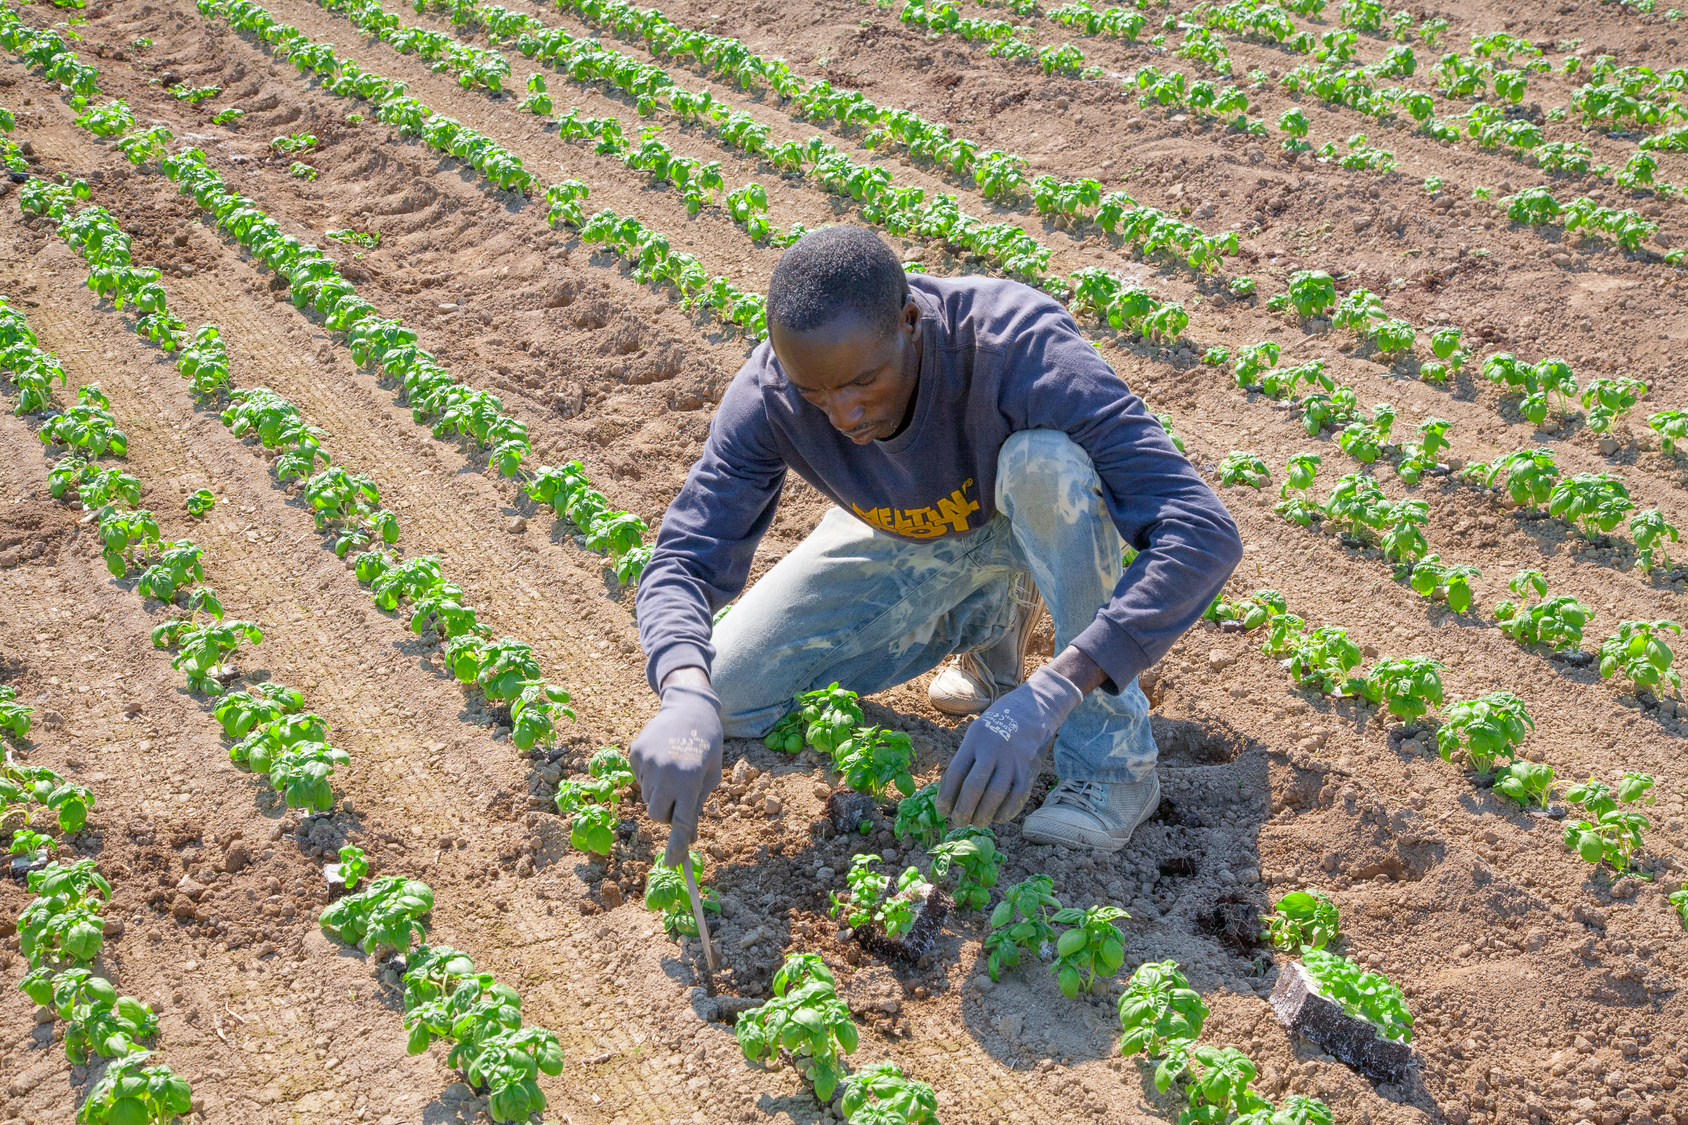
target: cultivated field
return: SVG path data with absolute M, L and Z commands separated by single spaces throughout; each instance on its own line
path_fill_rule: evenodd
M 1688 383 L 1688 96 L 1680 12 L 1594 1 L 1389 10 L 1365 0 L 1126 7 L 1013 3 L 528 4 L 94 0 L 84 9 L 8 4 L 0 16 L 0 297 L 0 597 L 0 796 L 17 879 L 0 885 L 0 1122 L 745 1122 L 1156 1122 L 1688 1122 L 1685 805 L 1687 716 L 1669 666 L 1685 604 Z M 735 741 L 697 844 L 721 968 L 711 973 L 618 755 L 651 714 L 631 596 L 662 514 L 706 438 L 713 405 L 763 331 L 761 297 L 783 244 L 834 221 L 874 225 L 916 270 L 1017 276 L 1056 293 L 1227 501 L 1247 544 L 1225 601 L 1149 674 L 1165 803 L 1115 857 L 1029 845 L 1004 824 L 989 847 L 910 834 L 885 777 L 847 776 L 878 796 L 862 829 L 825 811 L 843 779 L 819 726 L 796 753 Z M 1267 998 L 1295 964 L 1358 984 L 1354 1006 L 1413 1052 L 1405 1072 L 1368 1074 L 1284 1027 Z M 955 903 L 923 956 L 888 957 L 856 854 L 884 878 L 914 867 Z M 927 707 L 924 679 L 837 713 L 905 735 L 913 785 L 936 782 L 965 729 Z M 755 563 L 763 573 L 816 525 L 826 502 L 794 481 Z M 1335 904 L 1340 936 L 1279 924 L 1267 940 L 1260 917 L 1299 890 Z M 802 1002 L 822 1018 L 765 1064 L 753 1030 Z M 1029 891 L 1040 874 L 1061 906 L 1093 912 L 1094 943 Z M 857 887 L 859 927 L 831 908 Z M 367 864 L 350 893 L 325 874 Z

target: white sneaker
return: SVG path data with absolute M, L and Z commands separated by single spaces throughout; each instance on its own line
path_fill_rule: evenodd
M 1023 683 L 1025 658 L 1035 623 L 1044 603 L 1028 575 L 1020 575 L 1011 591 L 1018 610 L 1018 616 L 1006 636 L 989 649 L 959 654 L 934 679 L 928 690 L 929 701 L 936 710 L 951 716 L 977 715 L 985 711 L 999 698 Z
M 1090 847 L 1104 853 L 1116 852 L 1127 843 L 1136 827 L 1154 815 L 1160 802 L 1158 775 L 1153 772 L 1140 782 L 1110 784 L 1093 782 L 1058 781 L 1039 810 L 1027 817 L 1022 830 L 1025 839 L 1038 844 Z

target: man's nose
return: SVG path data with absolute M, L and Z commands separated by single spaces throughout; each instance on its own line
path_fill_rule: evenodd
M 858 428 L 861 424 L 863 412 L 856 396 L 832 396 L 828 403 L 827 412 L 830 423 L 839 431 L 848 431 Z

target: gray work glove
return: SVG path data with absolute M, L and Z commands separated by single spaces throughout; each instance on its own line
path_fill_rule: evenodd
M 718 697 L 709 689 L 671 684 L 661 691 L 661 709 L 631 744 L 629 759 L 653 821 L 672 824 L 675 836 L 690 842 L 695 839 L 705 798 L 720 784 L 723 755 L 723 734 Z
M 944 776 L 936 800 L 936 809 L 956 826 L 967 824 L 979 827 L 1014 817 L 1022 808 L 1033 782 L 1036 760 L 1069 715 L 1083 701 L 1083 695 L 1071 681 L 1046 666 L 1037 670 L 1020 686 L 1002 697 L 974 721 Z

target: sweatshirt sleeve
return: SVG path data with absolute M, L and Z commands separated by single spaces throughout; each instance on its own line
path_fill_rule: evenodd
M 777 509 L 787 467 L 776 446 L 756 378 L 760 365 L 754 357 L 731 383 L 714 418 L 703 451 L 663 518 L 652 556 L 640 578 L 635 606 L 642 647 L 647 656 L 647 679 L 655 691 L 669 671 L 688 665 L 711 669 L 713 612 L 743 591 L 756 548 Z
M 1090 455 L 1101 482 L 1107 508 L 1124 541 L 1139 552 L 1094 620 L 1072 643 L 1103 668 L 1114 685 L 1124 685 L 1165 655 L 1204 612 L 1242 558 L 1242 544 L 1236 524 L 1217 495 L 1172 444 L 1162 425 L 1086 339 L 1066 312 L 1051 302 L 1010 338 L 1003 380 L 1005 408 L 1018 398 L 1026 428 L 1062 429 Z

